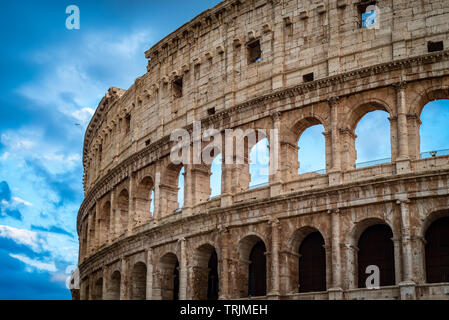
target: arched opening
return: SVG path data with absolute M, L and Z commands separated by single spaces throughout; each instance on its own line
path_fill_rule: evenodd
M 263 138 L 254 145 L 251 149 L 249 156 L 249 170 L 251 179 L 249 185 L 250 189 L 252 189 L 263 186 L 268 185 L 269 181 L 269 155 L 268 140 L 267 138 Z
M 109 201 L 107 201 L 104 205 L 102 211 L 102 213 L 100 223 L 100 243 L 103 244 L 107 243 L 110 231 L 110 218 L 111 206 Z
M 267 268 L 266 263 L 266 247 L 263 240 L 259 237 L 255 235 L 250 235 L 240 240 L 238 247 L 239 259 L 239 273 L 238 280 L 235 285 L 240 293 L 241 298 L 250 296 L 262 296 L 266 295 L 267 281 L 267 277 L 266 272 Z
M 355 132 L 356 163 L 354 167 L 359 168 L 376 165 L 378 164 L 391 162 L 391 151 L 390 130 L 389 113 L 380 109 L 366 113 L 358 122 Z
M 299 247 L 299 264 L 299 292 L 307 292 L 326 291 L 326 255 L 324 246 L 325 242 L 320 232 L 316 231 L 306 236 Z
M 103 278 L 100 278 L 95 282 L 93 290 L 92 295 L 93 300 L 103 300 Z
M 211 167 L 211 172 L 209 184 L 211 192 L 210 198 L 212 199 L 221 195 L 221 191 L 222 169 L 222 154 L 218 154 L 214 159 L 212 162 Z
M 171 214 L 179 210 L 183 206 L 184 200 L 184 168 L 182 164 L 178 164 L 170 163 L 165 169 L 161 178 L 161 182 L 159 185 L 160 192 L 159 193 L 159 203 L 160 207 L 159 212 L 163 214 Z
M 426 279 L 427 283 L 449 282 L 449 217 L 443 217 L 434 221 L 429 227 L 426 232 L 425 237 L 426 242 L 425 249 L 426 273 Z
M 158 279 L 160 282 L 160 296 L 162 300 L 179 300 L 179 262 L 176 256 L 172 253 L 167 253 L 160 259 L 159 268 L 158 268 L 160 278 Z
M 322 173 L 326 173 L 326 157 L 325 138 L 323 134 L 326 130 L 322 124 L 314 124 L 303 131 L 300 136 L 298 140 L 298 159 L 299 163 L 298 174 L 310 173 L 311 172 Z M 313 123 L 318 123 L 314 121 Z
M 366 288 L 366 282 L 367 278 L 370 274 L 366 274 L 367 267 L 373 265 L 379 267 L 379 285 L 382 286 L 395 285 L 394 246 L 392 239 L 393 235 L 391 228 L 385 224 L 378 224 L 367 227 L 358 240 L 358 251 L 357 255 L 358 267 L 358 288 Z
M 118 234 L 120 235 L 124 234 L 127 230 L 128 226 L 128 221 L 129 199 L 129 195 L 127 190 L 123 189 L 120 193 L 118 199 L 118 209 L 119 219 Z
M 420 116 L 421 124 L 419 128 L 419 137 L 420 141 L 419 145 L 420 149 L 420 158 L 426 158 L 445 155 L 449 155 L 449 130 L 446 129 L 449 127 L 449 99 L 441 99 L 429 102 L 425 105 Z
M 109 294 L 109 299 L 112 300 L 120 300 L 120 293 L 121 279 L 121 275 L 119 271 L 114 271 L 111 276 L 111 279 L 108 292 Z
M 193 299 L 198 300 L 217 300 L 219 293 L 218 257 L 215 249 L 211 244 L 206 244 L 201 246 L 196 250 L 194 258 L 194 266 L 193 270 L 194 274 L 194 281 L 192 290 L 193 292 Z
M 151 210 L 152 206 L 152 193 L 154 189 L 154 183 L 152 177 L 146 177 L 141 180 L 138 186 L 136 192 L 135 203 L 136 217 L 139 223 L 144 223 L 150 219 L 153 215 Z
M 260 240 L 253 247 L 250 254 L 249 258 L 250 264 L 249 263 L 248 290 L 248 296 L 266 296 L 266 248 L 264 242 Z
M 134 300 L 145 300 L 146 298 L 146 287 L 147 269 L 146 265 L 142 262 L 139 262 L 134 265 L 131 276 L 132 282 L 131 295 L 131 299 Z

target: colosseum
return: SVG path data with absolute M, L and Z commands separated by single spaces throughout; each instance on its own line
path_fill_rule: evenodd
M 194 18 L 146 51 L 147 72 L 127 90 L 111 87 L 99 104 L 86 130 L 83 151 L 85 198 L 77 215 L 80 289 L 72 289 L 73 299 L 111 300 L 302 299 L 322 300 L 387 299 L 449 299 L 449 155 L 434 152 L 429 156 L 420 152 L 421 111 L 432 100 L 449 98 L 449 2 L 445 0 L 371 1 L 349 0 L 226 0 Z M 277 152 L 278 165 L 270 171 L 267 184 L 250 187 L 250 162 L 247 151 L 240 162 L 221 164 L 221 195 L 211 197 L 211 164 L 174 163 L 169 156 L 175 143 L 169 136 L 179 127 L 193 133 L 195 121 L 204 129 L 256 129 L 267 132 L 267 136 L 257 135 L 255 143 L 269 137 L 270 168 Z M 357 167 L 356 127 L 366 114 L 378 110 L 388 112 L 391 160 Z M 314 125 L 324 126 L 325 171 L 298 174 L 298 141 L 305 130 Z M 378 266 L 378 285 L 373 288 L 366 286 L 371 265 Z M 369 26 L 363 21 L 366 10 L 375 10 L 375 24 Z M 178 204 L 178 189 L 180 177 L 184 184 L 183 205 Z M 226 156 L 227 149 L 212 151 L 213 157 Z M 268 136 L 277 129 L 278 139 Z M 249 151 L 255 144 L 246 143 Z

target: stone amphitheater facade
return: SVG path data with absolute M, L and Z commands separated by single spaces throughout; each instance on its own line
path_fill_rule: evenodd
M 83 152 L 85 198 L 78 213 L 80 290 L 72 290 L 74 298 L 87 299 L 391 299 L 449 299 L 449 272 L 447 242 L 449 207 L 449 156 L 420 157 L 420 112 L 430 100 L 449 98 L 449 2 L 445 0 L 381 0 L 377 1 L 333 0 L 225 0 L 182 26 L 145 52 L 148 61 L 147 72 L 127 90 L 111 88 L 101 101 L 86 131 Z M 249 164 L 222 164 L 221 195 L 210 199 L 210 166 L 203 164 L 174 165 L 170 160 L 171 134 L 177 127 L 192 131 L 194 121 L 200 121 L 202 128 L 231 129 L 278 129 L 279 137 L 270 148 L 279 150 L 279 167 L 269 177 L 269 185 L 249 189 Z M 365 113 L 381 109 L 389 114 L 391 149 L 391 162 L 356 169 L 355 128 Z M 317 124 L 324 125 L 326 173 L 298 174 L 298 139 L 307 128 Z M 365 265 L 380 263 L 380 287 L 373 289 L 364 287 Z M 361 16 L 367 6 L 375 5 L 379 29 L 362 27 Z M 178 177 L 184 166 L 185 191 L 183 208 L 177 205 Z M 154 210 L 149 211 L 152 191 Z

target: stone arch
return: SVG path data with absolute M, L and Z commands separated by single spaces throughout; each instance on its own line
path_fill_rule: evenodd
M 121 274 L 119 270 L 114 270 L 111 275 L 110 280 L 108 291 L 109 300 L 120 300 L 121 284 Z
M 290 271 L 289 288 L 291 292 L 301 292 L 326 291 L 326 260 L 325 239 L 322 234 L 317 228 L 309 226 L 305 226 L 298 229 L 293 233 L 288 242 L 289 253 L 287 257 L 287 261 Z
M 150 197 L 154 189 L 154 179 L 150 176 L 146 176 L 141 179 L 137 185 L 135 196 L 135 218 L 138 225 L 142 224 L 149 220 L 153 216 L 154 212 L 151 212 L 151 202 L 155 200 Z
M 146 289 L 147 271 L 147 267 L 145 263 L 141 262 L 137 262 L 133 267 L 131 274 L 131 300 L 146 300 Z
M 395 133 L 396 127 L 391 123 L 391 119 L 395 119 L 395 115 L 394 108 L 385 101 L 379 98 L 369 97 L 357 102 L 356 106 L 349 109 L 350 110 L 339 133 L 340 146 L 342 155 L 342 168 L 345 170 L 350 170 L 355 169 L 357 157 L 356 142 L 357 136 L 355 132 L 360 121 L 363 118 L 369 113 L 376 111 L 385 111 L 389 116 L 389 132 L 385 134 L 389 134 L 390 146 L 390 156 L 393 160 L 397 154 L 395 149 L 396 143 L 395 138 L 397 134 Z
M 160 191 L 160 202 L 161 210 L 162 214 L 170 214 L 174 212 L 179 209 L 178 196 L 178 186 L 179 176 L 184 166 L 182 163 L 176 164 L 170 162 L 165 169 L 161 178 L 161 184 L 159 185 Z
M 353 223 L 355 224 L 348 234 L 346 240 L 347 246 L 346 269 L 349 282 L 349 287 L 354 288 L 358 287 L 359 281 L 359 268 L 358 257 L 360 251 L 358 247 L 359 240 L 362 235 L 368 228 L 373 227 L 377 225 L 384 225 L 388 227 L 392 234 L 391 241 L 395 238 L 394 227 L 391 223 L 381 218 L 377 217 L 370 217 Z M 391 261 L 393 265 L 393 279 L 395 280 L 396 275 L 395 272 L 395 268 L 394 253 Z M 393 241 L 391 244 L 394 250 L 394 247 Z M 388 274 L 391 276 L 391 273 Z
M 165 300 L 179 300 L 179 261 L 175 253 L 170 252 L 164 254 L 159 260 L 157 268 L 156 277 L 153 281 L 154 285 L 154 289 L 153 289 L 156 299 Z
M 449 232 L 449 209 L 438 211 L 431 214 L 423 223 L 421 232 L 423 233 L 425 246 L 424 248 L 425 254 L 423 255 L 425 268 L 424 267 L 426 283 L 432 283 L 449 282 L 449 241 L 447 235 Z
M 92 299 L 95 300 L 103 300 L 103 278 L 100 277 L 95 281 L 94 286 L 92 292 Z
M 126 233 L 128 227 L 129 207 L 129 193 L 127 189 L 123 188 L 118 194 L 117 204 L 118 214 L 118 225 L 116 228 L 116 230 L 119 236 L 125 233 Z
M 441 82 L 440 84 L 432 85 L 426 88 L 421 90 L 416 94 L 417 96 L 411 101 L 410 114 L 415 115 L 420 118 L 423 110 L 428 103 L 436 100 L 445 99 L 449 99 L 449 85 L 443 85 Z
M 267 287 L 267 269 L 268 271 L 266 255 L 267 249 L 263 238 L 255 234 L 250 234 L 241 239 L 238 244 L 239 266 L 238 289 L 241 297 L 256 296 L 265 296 Z
M 374 98 L 366 98 L 358 101 L 356 106 L 350 108 L 350 111 L 346 119 L 344 127 L 348 128 L 353 135 L 357 126 L 357 125 L 362 118 L 367 114 L 371 112 L 379 110 L 380 111 L 384 111 L 388 113 L 389 117 L 393 118 L 396 114 L 393 107 L 389 105 L 386 101 L 378 98 Z
M 207 243 L 200 246 L 195 250 L 193 264 L 193 294 L 193 299 L 204 300 L 217 300 L 219 295 L 219 287 L 218 256 L 215 247 L 211 244 Z

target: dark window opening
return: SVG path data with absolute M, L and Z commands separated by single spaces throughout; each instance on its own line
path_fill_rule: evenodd
M 310 82 L 314 81 L 314 73 L 312 73 L 314 72 L 303 75 L 303 81 L 306 82 Z
M 425 249 L 426 275 L 427 283 L 449 282 L 449 237 L 447 236 L 449 232 L 449 217 L 445 217 L 437 220 L 432 223 L 426 232 L 425 237 L 426 242 Z
M 208 265 L 209 272 L 208 277 L 208 282 L 207 299 L 210 300 L 218 300 L 219 285 L 218 270 L 218 260 L 217 255 L 215 250 L 214 250 L 209 260 Z
M 372 26 L 377 24 L 377 12 L 374 10 L 369 10 L 371 5 L 372 6 L 376 6 L 376 1 L 363 1 L 357 5 L 358 11 L 359 23 L 359 27 L 364 28 Z
M 358 288 L 366 288 L 366 279 L 370 275 L 366 273 L 367 266 L 374 265 L 378 267 L 380 272 L 380 286 L 395 285 L 394 251 L 394 245 L 392 239 L 393 235 L 389 226 L 380 224 L 372 226 L 366 229 L 361 236 L 358 242 Z
M 324 245 L 324 240 L 319 232 L 313 232 L 306 237 L 301 244 L 299 251 L 300 258 L 299 259 L 299 292 L 309 292 L 326 291 L 326 259 Z
M 125 119 L 126 121 L 126 133 L 129 133 L 130 132 L 131 124 L 131 115 L 127 114 Z
M 214 115 L 215 113 L 215 107 L 211 108 L 207 110 L 208 115 Z
M 145 145 L 148 146 L 151 144 L 151 139 L 149 139 L 145 141 Z
M 249 274 L 248 281 L 249 279 L 248 288 L 248 296 L 266 296 L 266 254 L 265 256 L 266 249 L 265 245 L 263 241 L 258 241 L 260 242 L 256 243 L 251 251 L 249 259 L 250 260 L 249 269 Z
M 260 43 L 259 39 L 248 44 L 248 63 L 250 64 L 261 61 L 261 55 L 262 53 Z
M 427 46 L 429 54 L 431 52 L 443 51 L 444 50 L 443 41 L 431 42 L 433 41 L 428 41 Z
M 181 77 L 179 77 L 173 81 L 173 94 L 175 98 L 179 98 L 182 97 L 183 93 L 183 78 Z

